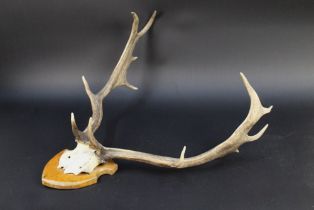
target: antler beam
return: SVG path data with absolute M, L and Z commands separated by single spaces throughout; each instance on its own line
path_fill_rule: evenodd
M 162 167 L 179 168 L 184 168 L 191 167 L 203 164 L 213 160 L 224 156 L 230 153 L 239 152 L 239 147 L 245 143 L 254 141 L 260 138 L 266 130 L 269 124 L 266 124 L 256 135 L 250 136 L 248 133 L 259 120 L 263 116 L 271 111 L 272 106 L 267 108 L 263 107 L 257 94 L 243 73 L 240 73 L 243 83 L 250 97 L 251 104 L 249 112 L 247 116 L 243 122 L 234 132 L 228 139 L 223 142 L 212 149 L 201 154 L 191 157 L 185 158 L 186 147 L 184 146 L 181 153 L 180 157 L 178 158 L 154 155 L 152 154 L 116 148 L 100 147 L 101 155 L 104 160 L 113 159 L 121 159 L 134 161 L 141 162 L 153 165 Z M 95 142 L 95 137 L 91 135 L 91 139 Z
M 77 141 L 80 141 L 84 143 L 88 143 L 89 139 L 87 135 L 87 129 L 89 125 L 94 133 L 100 125 L 103 117 L 103 111 L 102 102 L 105 97 L 115 88 L 121 86 L 125 86 L 133 90 L 137 90 L 137 87 L 130 84 L 127 80 L 127 70 L 131 63 L 138 58 L 132 55 L 136 44 L 139 39 L 149 30 L 153 23 L 156 15 L 156 11 L 155 10 L 149 20 L 140 32 L 138 32 L 139 19 L 136 13 L 132 12 L 133 22 L 131 32 L 129 38 L 122 54 L 110 77 L 108 81 L 102 89 L 96 94 L 92 92 L 88 83 L 84 76 L 82 76 L 83 83 L 87 94 L 90 100 L 92 108 L 92 119 L 84 131 L 79 131 L 77 126 L 75 122 L 74 114 L 72 112 L 71 117 L 72 131 Z

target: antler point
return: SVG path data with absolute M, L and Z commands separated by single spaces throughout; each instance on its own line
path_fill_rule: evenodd
M 134 20 L 138 20 L 138 16 L 137 13 L 133 12 L 131 12 L 132 17 L 133 15 Z
M 132 85 L 127 82 L 126 81 L 125 86 L 126 86 L 131 89 L 134 90 L 138 90 L 138 88 L 137 87 Z
M 269 125 L 270 124 L 266 124 L 258 133 L 252 136 L 248 136 L 248 141 L 254 141 L 259 139 L 264 133 L 267 129 Z
M 240 72 L 241 80 L 242 78 L 243 83 L 247 83 L 248 82 L 247 78 L 243 72 Z
M 266 108 L 267 107 L 263 107 L 263 113 L 265 114 L 270 113 L 273 107 L 272 105 L 268 107 Z
M 156 18 L 155 17 L 157 13 L 157 11 L 155 9 L 152 15 L 152 18 Z
M 180 161 L 184 160 L 185 156 L 186 146 L 184 146 L 181 152 L 180 157 Z

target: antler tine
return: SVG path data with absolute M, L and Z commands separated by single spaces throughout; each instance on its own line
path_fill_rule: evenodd
M 148 22 L 146 24 L 143 28 L 138 34 L 138 37 L 141 37 L 142 36 L 149 30 L 153 23 L 157 13 L 156 10 L 155 10 L 152 15 Z
M 79 139 L 80 135 L 79 134 L 80 131 L 79 130 L 76 123 L 74 114 L 72 111 L 71 116 L 71 122 L 72 132 L 75 137 L 75 139 Z

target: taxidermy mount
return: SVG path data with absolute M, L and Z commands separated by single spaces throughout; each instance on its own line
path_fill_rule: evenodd
M 198 155 L 191 157 L 185 157 L 186 146 L 184 146 L 178 158 L 156 155 L 143 152 L 117 148 L 105 147 L 95 138 L 94 134 L 100 125 L 103 117 L 103 99 L 114 89 L 121 86 L 125 86 L 133 90 L 138 89 L 127 81 L 127 70 L 130 64 L 138 58 L 133 56 L 133 51 L 138 40 L 149 30 L 153 23 L 156 15 L 156 10 L 150 18 L 142 30 L 138 31 L 139 19 L 136 13 L 132 12 L 133 22 L 130 35 L 123 52 L 108 81 L 98 93 L 93 92 L 84 76 L 82 78 L 85 89 L 91 103 L 92 113 L 86 128 L 82 131 L 77 127 L 74 115 L 75 114 L 71 113 L 71 119 L 72 131 L 77 145 L 74 150 L 64 150 L 59 153 L 48 162 L 43 170 L 42 179 L 42 184 L 49 187 L 60 189 L 73 189 L 85 187 L 96 183 L 98 178 L 104 174 L 114 174 L 117 169 L 117 164 L 112 161 L 115 159 L 121 159 L 139 162 L 156 166 L 180 169 L 197 166 L 222 157 L 230 153 L 239 152 L 239 148 L 242 144 L 254 141 L 260 138 L 268 127 L 266 124 L 256 135 L 249 135 L 248 133 L 261 117 L 271 111 L 272 106 L 267 108 L 263 107 L 257 94 L 243 73 L 239 73 L 250 98 L 251 103 L 248 115 L 239 127 L 232 133 L 230 137 L 215 147 Z

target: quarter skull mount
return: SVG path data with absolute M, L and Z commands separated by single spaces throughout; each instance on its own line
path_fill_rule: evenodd
M 156 166 L 181 169 L 200 165 L 224 156 L 231 153 L 238 152 L 239 147 L 245 143 L 254 141 L 260 138 L 268 127 L 266 124 L 256 135 L 249 135 L 248 133 L 261 117 L 271 111 L 272 106 L 267 108 L 263 107 L 257 94 L 243 73 L 239 73 L 250 98 L 251 103 L 247 117 L 245 119 L 231 135 L 228 139 L 211 149 L 198 155 L 190 157 L 185 157 L 186 146 L 183 147 L 181 154 L 178 158 L 157 155 L 125 149 L 106 147 L 99 143 L 94 134 L 100 125 L 103 117 L 103 100 L 113 89 L 121 86 L 125 86 L 136 91 L 137 88 L 129 83 L 126 78 L 128 66 L 138 58 L 132 55 L 137 42 L 150 28 L 154 21 L 156 14 L 156 10 L 154 12 L 142 30 L 138 31 L 139 20 L 137 14 L 132 11 L 133 21 L 131 32 L 128 41 L 122 54 L 108 81 L 102 89 L 96 94 L 92 92 L 86 79 L 82 77 L 86 92 L 90 100 L 92 109 L 92 117 L 90 117 L 87 127 L 83 130 L 79 130 L 76 124 L 75 118 L 73 113 L 71 113 L 71 121 L 72 129 L 77 145 L 74 150 L 65 150 L 60 152 L 47 163 L 43 171 L 42 178 L 43 185 L 54 188 L 61 189 L 73 189 L 85 187 L 96 183 L 99 176 L 106 174 L 114 174 L 117 169 L 117 165 L 111 160 L 118 159 L 140 162 Z

